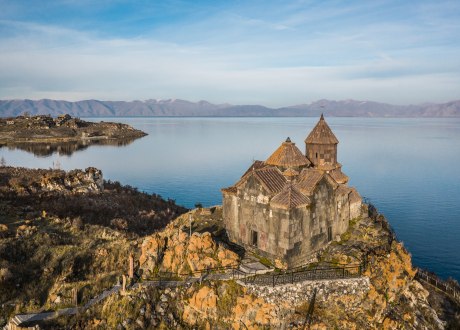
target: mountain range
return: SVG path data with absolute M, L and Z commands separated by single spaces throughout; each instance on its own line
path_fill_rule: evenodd
M 368 101 L 346 100 L 339 101 L 327 100 L 321 100 L 306 104 L 302 104 L 278 108 L 271 108 L 259 105 L 247 105 L 213 104 L 206 101 L 192 102 L 178 99 L 158 100 L 154 99 L 143 101 L 112 101 L 86 100 L 73 102 L 67 101 L 46 99 L 38 100 L 26 100 L 0 100 L 0 117 L 12 117 L 27 113 L 31 115 L 48 114 L 55 116 L 62 114 L 69 114 L 76 117 L 117 117 L 140 116 L 182 116 L 251 117 L 303 117 L 318 116 L 322 113 L 328 116 L 347 117 L 460 117 L 460 100 L 443 103 L 427 103 L 416 105 L 395 105 Z

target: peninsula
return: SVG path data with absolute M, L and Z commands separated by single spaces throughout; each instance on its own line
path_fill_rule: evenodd
M 74 118 L 67 114 L 53 118 L 49 115 L 40 115 L 34 116 L 24 115 L 8 118 L 0 118 L 0 147 L 4 146 L 23 149 L 42 155 L 46 155 L 56 150 L 62 150 L 66 145 L 70 152 L 74 151 L 92 144 L 127 144 L 135 139 L 148 135 L 144 132 L 136 129 L 126 124 L 99 121 L 99 123 L 82 120 L 78 118 Z

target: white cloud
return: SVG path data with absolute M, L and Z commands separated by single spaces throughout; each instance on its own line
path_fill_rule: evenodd
M 271 106 L 282 106 L 313 101 L 321 98 L 338 99 L 366 99 L 400 104 L 430 101 L 444 101 L 460 98 L 460 81 L 459 44 L 427 43 L 441 33 L 426 26 L 412 25 L 406 22 L 393 23 L 377 21 L 361 27 L 357 24 L 337 28 L 335 22 L 333 28 L 323 21 L 327 18 L 338 17 L 363 9 L 358 6 L 333 10 L 329 7 L 296 12 L 294 6 L 283 10 L 285 15 L 278 19 L 270 19 L 273 13 L 264 18 L 229 12 L 203 20 L 173 27 L 164 25 L 138 37 L 110 36 L 47 24 L 0 20 L 0 27 L 11 32 L 0 37 L 0 98 L 50 98 L 76 100 L 92 98 L 118 100 L 162 98 L 206 99 L 213 102 L 256 103 Z M 450 35 L 458 28 L 449 23 Z M 304 27 L 313 21 L 321 25 Z

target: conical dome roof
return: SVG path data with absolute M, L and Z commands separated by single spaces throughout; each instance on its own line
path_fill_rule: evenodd
M 295 143 L 292 143 L 288 137 L 287 140 L 280 145 L 277 149 L 265 162 L 265 164 L 277 166 L 288 167 L 292 167 L 307 166 L 311 164 L 311 163 L 302 153 L 295 145 Z
M 319 121 L 310 133 L 306 139 L 304 143 L 317 144 L 336 144 L 340 143 L 324 119 L 323 113 Z

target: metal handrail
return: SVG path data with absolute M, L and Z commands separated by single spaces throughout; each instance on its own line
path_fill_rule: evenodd
M 456 302 L 460 304 L 460 290 L 447 283 L 441 279 L 434 275 L 422 269 L 416 267 L 417 271 L 415 277 L 435 287 L 439 290 L 446 294 L 450 295 Z

